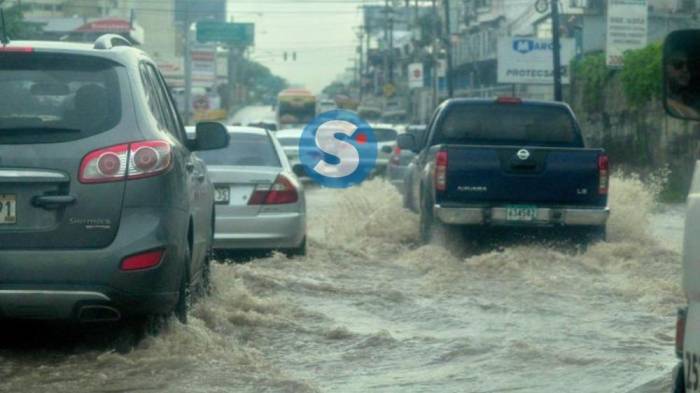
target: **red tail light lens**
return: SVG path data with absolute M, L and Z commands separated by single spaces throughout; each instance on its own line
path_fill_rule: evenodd
M 0 46 L 0 52 L 13 53 L 31 53 L 35 50 L 31 47 L 18 47 Z
M 683 351 L 684 347 L 684 339 L 686 323 L 687 315 L 687 309 L 683 308 L 678 310 L 678 314 L 676 323 L 676 327 L 675 348 L 677 356 L 682 358 Z
M 131 158 L 131 162 L 129 167 L 128 176 L 129 179 L 135 179 L 155 176 L 169 170 L 172 159 L 172 149 L 169 143 L 162 141 L 143 141 L 130 144 Z
M 129 146 L 130 145 L 124 144 L 96 150 L 87 154 L 83 159 L 80 166 L 79 179 L 80 183 L 97 183 L 119 181 L 125 179 Z
M 603 154 L 598 157 L 599 181 L 599 195 L 607 195 L 609 187 L 609 161 L 608 156 Z
M 398 146 L 394 148 L 394 151 L 392 156 L 390 160 L 391 163 L 394 164 L 398 165 L 400 162 L 400 158 L 401 150 Z
M 258 186 L 249 199 L 248 205 L 275 205 L 296 203 L 298 200 L 298 193 L 296 188 L 292 182 L 288 178 L 283 175 L 279 175 L 271 187 L 269 188 Z
M 121 264 L 121 270 L 126 271 L 131 271 L 148 269 L 157 266 L 161 261 L 165 250 L 153 250 L 128 257 L 123 260 Z
M 435 172 L 434 178 L 435 186 L 436 191 L 445 191 L 447 188 L 447 175 L 448 155 L 447 151 L 439 151 L 436 155 Z
M 129 179 L 138 179 L 157 175 L 169 170 L 172 160 L 172 148 L 166 141 L 142 141 L 99 149 L 89 153 L 82 160 L 79 173 L 79 179 L 81 183 L 100 183 L 118 181 Z

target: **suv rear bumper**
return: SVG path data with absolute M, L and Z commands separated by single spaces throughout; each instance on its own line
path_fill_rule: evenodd
M 462 206 L 458 207 L 454 206 L 447 207 L 436 204 L 433 208 L 434 217 L 445 224 L 456 225 L 488 225 L 499 226 L 520 225 L 543 226 L 602 226 L 606 224 L 611 210 L 607 207 L 538 207 L 536 217 L 531 221 L 508 221 L 506 217 L 506 207 Z
M 106 317 L 114 314 L 118 318 L 104 318 L 108 320 L 129 316 L 168 313 L 177 301 L 179 279 L 182 273 L 187 225 L 187 213 L 176 209 L 148 208 L 125 208 L 116 238 L 110 246 L 102 249 L 50 250 L 4 250 L 0 256 L 0 318 L 21 319 L 80 319 L 85 310 L 99 311 Z M 155 249 L 162 249 L 166 252 L 159 265 L 149 269 L 127 272 L 120 269 L 121 261 L 128 256 Z

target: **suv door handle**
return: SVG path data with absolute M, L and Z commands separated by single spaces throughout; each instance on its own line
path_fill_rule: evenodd
M 57 209 L 63 206 L 70 205 L 74 204 L 76 201 L 76 197 L 72 195 L 46 195 L 42 196 L 35 196 L 32 200 L 32 204 L 37 207 L 41 207 L 45 209 Z

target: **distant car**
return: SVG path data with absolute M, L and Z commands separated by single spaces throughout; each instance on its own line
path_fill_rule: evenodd
M 326 100 L 321 100 L 318 104 L 317 113 L 321 114 L 322 113 L 337 109 L 338 109 L 338 107 L 335 101 L 328 99 L 324 99 Z
M 401 149 L 397 146 L 395 146 L 387 167 L 386 176 L 387 180 L 397 187 L 398 190 L 403 193 L 406 176 L 409 174 L 408 167 L 416 154 L 409 150 Z M 405 133 L 409 133 L 413 135 L 418 139 L 422 138 L 423 133 L 425 132 L 426 126 L 422 125 L 412 125 L 405 128 Z
M 271 131 L 277 131 L 277 125 L 274 121 L 268 120 L 257 120 L 259 121 L 255 121 L 248 123 L 247 127 L 253 127 L 265 129 Z
M 398 132 L 392 126 L 380 124 L 375 125 L 371 125 L 373 131 L 376 139 L 378 152 L 376 164 L 375 174 L 380 175 L 384 175 L 395 148 L 398 135 Z
M 294 173 L 299 177 L 304 179 L 308 178 L 304 168 L 300 161 L 299 146 L 303 129 L 286 129 L 275 132 L 275 137 L 279 142 L 283 149 L 285 154 L 287 157 Z
M 200 123 L 194 139 L 188 139 L 172 98 L 154 61 L 119 36 L 108 35 L 98 38 L 94 45 L 31 41 L 17 41 L 0 47 L 0 92 L 12 95 L 13 100 L 0 100 L 0 310 L 0 318 L 72 320 L 94 322 L 122 320 L 139 321 L 173 313 L 185 323 L 192 295 L 206 288 L 214 217 L 214 191 L 205 167 L 192 152 L 226 147 L 228 135 L 220 123 Z
M 306 255 L 306 210 L 304 190 L 302 184 L 293 172 L 282 147 L 270 132 L 261 128 L 241 127 L 228 127 L 231 142 L 226 148 L 199 153 L 206 164 L 215 186 L 216 218 L 214 245 L 216 252 L 224 254 L 237 250 L 280 250 L 290 256 Z

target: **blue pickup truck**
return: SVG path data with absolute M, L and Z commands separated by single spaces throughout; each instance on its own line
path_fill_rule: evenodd
M 400 135 L 398 141 L 399 148 L 415 151 L 416 155 L 406 176 L 405 204 L 420 215 L 421 240 L 428 243 L 440 234 L 446 234 L 458 227 L 480 228 L 498 226 L 529 227 L 547 227 L 567 229 L 584 243 L 605 239 L 607 222 L 610 212 L 608 206 L 608 187 L 609 177 L 608 158 L 603 149 L 585 148 L 579 125 L 571 109 L 565 103 L 522 100 L 518 98 L 505 97 L 496 99 L 449 99 L 439 106 L 421 139 L 409 134 Z

